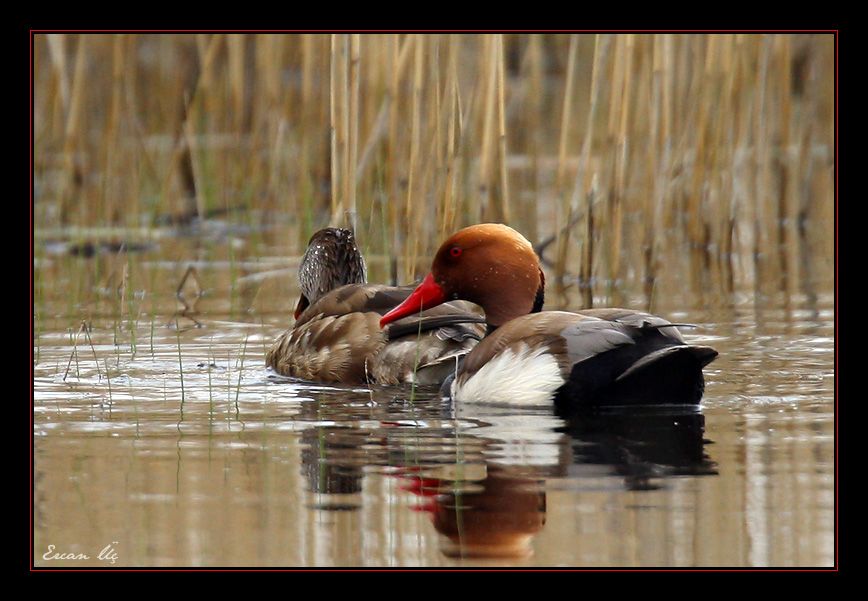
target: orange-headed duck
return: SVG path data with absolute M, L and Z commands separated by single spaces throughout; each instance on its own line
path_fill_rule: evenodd
M 456 401 L 536 405 L 554 402 L 562 410 L 599 405 L 667 404 L 699 404 L 704 388 L 702 369 L 718 355 L 711 347 L 687 344 L 673 323 L 648 313 L 616 308 L 584 310 L 580 312 L 541 311 L 544 300 L 544 276 L 537 256 L 528 240 L 515 230 L 503 224 L 479 224 L 458 231 L 442 245 L 435 256 L 430 274 L 403 303 L 386 314 L 380 321 L 382 326 L 448 301 L 463 299 L 481 306 L 487 319 L 488 334 L 464 359 L 447 390 Z
M 350 229 L 326 228 L 313 234 L 298 271 L 301 294 L 295 312 L 295 324 L 278 338 L 266 355 L 266 364 L 282 375 L 311 381 L 350 384 L 372 383 L 391 384 L 410 382 L 426 385 L 439 384 L 454 370 L 456 361 L 470 350 L 485 334 L 484 319 L 469 302 L 448 303 L 419 315 L 412 315 L 383 330 L 379 325 L 380 318 L 407 298 L 414 286 L 400 287 L 366 284 L 366 265 Z

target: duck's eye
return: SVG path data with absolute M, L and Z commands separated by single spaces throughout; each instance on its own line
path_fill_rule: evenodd
M 451 257 L 456 258 L 460 257 L 463 251 L 462 247 L 454 246 L 450 248 L 449 253 Z

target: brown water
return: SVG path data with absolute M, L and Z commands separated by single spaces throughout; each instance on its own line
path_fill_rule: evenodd
M 35 266 L 34 417 L 34 562 L 36 566 L 435 566 L 832 566 L 835 558 L 833 296 L 828 284 L 783 297 L 738 293 L 699 304 L 688 290 L 657 301 L 653 310 L 674 320 L 702 325 L 685 333 L 689 339 L 716 347 L 721 356 L 706 369 L 706 394 L 699 411 L 665 409 L 591 415 L 568 423 L 546 410 L 518 411 L 495 406 L 453 407 L 430 390 L 345 388 L 288 382 L 263 368 L 264 350 L 289 321 L 294 289 L 294 262 L 283 259 L 285 248 L 230 229 L 216 236 L 164 237 L 140 254 L 108 252 L 89 258 L 68 256 L 63 246 L 38 244 Z M 197 270 L 182 294 L 197 313 L 178 317 L 175 288 L 193 259 Z M 628 293 L 624 304 L 641 308 Z M 76 334 L 83 319 L 91 330 Z M 373 259 L 372 280 L 380 277 Z

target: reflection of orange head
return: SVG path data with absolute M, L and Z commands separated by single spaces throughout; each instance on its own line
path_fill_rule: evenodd
M 500 558 L 516 558 L 527 557 L 532 554 L 531 539 L 545 524 L 546 499 L 538 481 L 521 478 L 505 477 L 500 469 L 489 467 L 488 477 L 479 483 L 483 488 L 480 492 L 452 493 L 439 497 L 430 509 L 435 529 L 445 536 L 440 550 L 449 557 Z

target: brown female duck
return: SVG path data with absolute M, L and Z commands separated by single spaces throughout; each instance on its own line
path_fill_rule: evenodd
M 278 338 L 266 355 L 266 364 L 282 375 L 312 381 L 351 384 L 367 383 L 394 384 L 405 382 L 424 384 L 439 384 L 455 367 L 456 361 L 473 347 L 484 334 L 484 319 L 468 302 L 447 303 L 421 315 L 409 315 L 383 331 L 379 325 L 380 318 L 407 298 L 413 290 L 412 286 L 400 287 L 366 284 L 366 267 L 351 230 L 327 228 L 313 234 L 299 268 L 300 297 L 295 312 L 296 323 Z
M 466 356 L 449 387 L 452 397 L 458 401 L 521 404 L 554 403 L 560 407 L 612 404 L 697 404 L 704 390 L 702 368 L 718 355 L 710 347 L 687 344 L 672 322 L 649 314 L 623 309 L 600 309 L 575 312 L 541 311 L 544 299 L 544 275 L 531 244 L 518 232 L 502 224 L 481 224 L 460 230 L 439 247 L 429 275 L 403 303 L 385 315 L 380 322 L 383 327 L 403 317 L 450 300 L 463 299 L 483 307 L 490 333 Z

